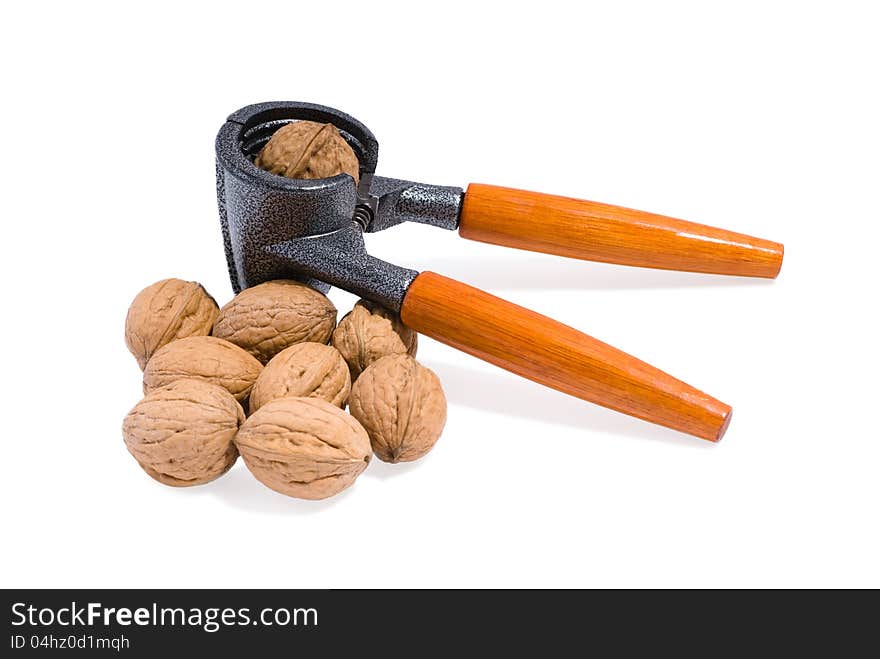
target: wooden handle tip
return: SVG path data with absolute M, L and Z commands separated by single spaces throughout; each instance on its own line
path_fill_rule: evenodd
M 775 268 L 772 273 L 771 278 L 776 278 L 780 273 L 784 258 L 784 245 L 780 243 L 774 243 L 775 250 L 774 251 L 774 261 Z
M 726 413 L 724 414 L 722 422 L 717 432 L 713 438 L 710 438 L 710 441 L 717 443 L 721 441 L 725 434 L 730 424 L 732 416 L 732 409 L 730 406 L 726 406 L 727 408 Z

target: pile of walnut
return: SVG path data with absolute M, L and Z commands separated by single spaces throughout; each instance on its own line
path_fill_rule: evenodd
M 244 290 L 221 309 L 200 284 L 170 278 L 149 286 L 136 296 L 126 317 L 125 342 L 143 370 L 144 397 L 126 416 L 122 431 L 127 448 L 147 474 L 165 485 L 190 486 L 208 482 L 228 472 L 240 454 L 251 473 L 263 484 L 283 494 L 308 499 L 324 499 L 348 487 L 366 469 L 373 453 L 386 462 L 413 461 L 432 449 L 445 425 L 446 401 L 437 375 L 415 361 L 418 335 L 403 325 L 394 313 L 363 299 L 336 326 L 337 310 L 326 295 L 295 281 L 272 281 Z

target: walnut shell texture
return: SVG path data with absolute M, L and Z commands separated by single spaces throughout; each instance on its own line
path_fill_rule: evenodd
M 222 307 L 213 328 L 213 336 L 232 342 L 247 351 L 264 364 L 281 351 L 293 344 L 309 341 L 320 343 L 327 343 L 336 324 L 337 310 L 330 300 L 323 294 L 302 283 L 286 280 L 274 280 L 244 290 L 231 301 Z
M 149 361 L 144 369 L 143 382 L 145 393 L 181 379 L 196 379 L 206 381 L 224 388 L 240 403 L 246 400 L 263 368 L 262 364 L 250 354 L 241 348 L 227 341 L 210 336 L 197 336 L 177 340 L 158 350 Z
M 373 450 L 381 460 L 392 463 L 416 460 L 429 452 L 441 435 L 446 419 L 446 400 L 440 381 L 433 372 L 408 355 L 390 355 L 380 359 L 368 367 L 353 385 L 349 403 L 350 413 L 366 428 Z
M 351 311 L 339 323 L 332 336 L 331 343 L 343 356 L 348 364 L 352 381 L 356 380 L 365 368 L 382 357 L 393 354 L 408 354 L 415 357 L 418 344 L 418 334 L 403 324 L 398 315 L 376 303 L 366 300 L 360 300 Z
M 123 423 L 123 437 L 127 448 L 147 474 L 163 484 L 181 487 L 201 484 L 211 481 L 228 471 L 237 459 L 238 453 L 233 440 L 245 417 L 242 409 L 231 394 L 221 387 L 200 380 L 180 380 L 150 392 L 126 416 Z
M 277 399 L 264 405 L 249 418 L 241 428 L 235 441 L 247 467 L 258 480 L 271 489 L 290 496 L 307 499 L 323 499 L 338 493 L 352 484 L 367 466 L 371 458 L 370 441 L 364 428 L 350 415 L 322 399 L 286 397 Z
M 339 407 L 344 407 L 350 393 L 351 383 L 347 365 L 341 354 L 331 346 L 310 342 L 290 346 L 275 356 L 266 366 L 258 378 L 251 393 L 250 406 L 251 413 L 272 400 L 286 396 L 319 398 Z
M 331 177 L 341 173 L 350 174 L 357 185 L 359 178 L 359 162 L 355 153 L 333 124 L 307 121 L 297 121 L 287 124 L 276 131 L 257 156 L 255 165 L 272 173 L 290 178 L 305 179 L 314 179 Z
M 218 305 L 199 283 L 172 278 L 159 281 L 144 289 L 136 296 L 128 311 L 125 326 L 125 339 L 127 347 L 137 360 L 142 370 L 156 350 L 176 339 L 192 336 L 209 335 L 218 314 Z

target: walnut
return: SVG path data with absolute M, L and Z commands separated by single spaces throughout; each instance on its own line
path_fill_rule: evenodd
M 213 480 L 229 470 L 237 458 L 238 453 L 233 440 L 245 417 L 242 408 L 226 390 L 210 383 L 197 380 L 179 380 L 173 383 L 150 392 L 128 413 L 123 423 L 123 437 L 127 448 L 147 474 L 163 484 L 174 486 L 186 486 L 202 484 Z
M 191 336 L 209 335 L 218 313 L 218 305 L 200 284 L 172 278 L 160 281 L 142 290 L 134 299 L 126 317 L 125 330 L 126 345 L 143 369 L 150 358 L 158 349 L 176 339 Z
M 373 302 L 361 299 L 341 321 L 333 333 L 331 343 L 343 355 L 349 367 L 352 381 L 356 380 L 366 367 L 382 357 L 392 354 L 408 354 L 415 357 L 417 349 L 417 333 L 403 324 L 398 315 Z
M 381 460 L 392 463 L 416 460 L 430 451 L 442 432 L 446 418 L 446 399 L 437 376 L 408 355 L 390 355 L 380 359 L 365 369 L 352 388 L 349 404 L 350 412 L 364 427 L 369 435 L 373 450 Z
M 300 179 L 314 179 L 331 177 L 343 173 L 350 174 L 357 185 L 359 178 L 359 161 L 351 147 L 345 140 L 334 125 L 305 121 L 295 121 L 278 129 L 259 153 L 255 161 L 257 166 L 274 174 Z
M 350 393 L 351 383 L 347 365 L 339 352 L 331 346 L 310 342 L 290 346 L 275 356 L 265 368 L 258 378 L 251 394 L 250 407 L 251 414 L 271 400 L 287 396 L 320 398 L 339 407 L 344 407 Z
M 183 378 L 203 380 L 222 387 L 231 393 L 239 403 L 245 401 L 263 368 L 259 361 L 241 348 L 227 341 L 209 336 L 200 336 L 180 339 L 169 344 L 158 350 L 148 362 L 144 371 L 143 382 L 145 393 Z
M 241 347 L 265 364 L 276 354 L 291 345 L 307 341 L 327 343 L 336 324 L 337 310 L 326 296 L 304 284 L 287 280 L 277 280 L 264 283 L 244 290 L 221 309 L 213 328 L 213 336 L 232 342 Z
M 353 417 L 335 406 L 321 399 L 287 397 L 277 399 L 262 406 L 242 426 L 235 441 L 247 467 L 256 478 L 271 489 L 290 496 L 308 499 L 323 499 L 338 493 L 350 485 L 367 466 L 371 458 L 370 442 L 365 430 Z

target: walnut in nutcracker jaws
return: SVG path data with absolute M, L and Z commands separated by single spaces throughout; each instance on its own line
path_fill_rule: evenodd
M 327 343 L 336 324 L 337 310 L 330 300 L 323 294 L 304 284 L 295 281 L 274 280 L 245 289 L 221 309 L 213 328 L 213 336 L 229 341 L 241 347 L 265 364 L 275 355 L 290 345 L 307 341 Z
M 245 422 L 235 440 L 247 467 L 256 478 L 269 488 L 289 496 L 307 499 L 323 499 L 336 494 L 351 485 L 367 466 L 371 458 L 370 441 L 364 428 L 350 415 L 322 399 L 286 397 L 274 400 L 264 405 Z
M 333 347 L 312 342 L 305 342 L 288 347 L 273 358 L 258 377 L 251 394 L 250 409 L 252 413 L 271 400 L 287 396 L 319 398 L 339 407 L 344 407 L 350 392 L 351 382 L 347 366 L 341 354 Z
M 216 385 L 198 380 L 179 380 L 148 393 L 126 416 L 123 423 L 123 438 L 128 449 L 146 473 L 163 484 L 180 487 L 206 483 L 222 475 L 235 463 L 238 453 L 233 440 L 245 418 L 242 408 L 228 391 Z
M 359 179 L 359 165 L 357 156 L 333 124 L 308 121 L 297 121 L 288 124 L 277 130 L 260 152 L 254 162 L 257 166 L 270 172 L 290 178 L 305 179 L 317 179 L 331 177 L 341 173 L 348 173 L 357 183 Z
M 250 354 L 241 348 L 227 341 L 210 336 L 197 336 L 177 340 L 158 350 L 148 362 L 144 371 L 143 381 L 145 393 L 180 379 L 200 379 L 225 388 L 241 403 L 247 399 L 255 382 L 263 369 L 262 364 Z
M 390 355 L 380 359 L 366 369 L 353 386 L 349 404 L 351 413 L 367 430 L 373 450 L 381 460 L 392 463 L 416 460 L 429 452 L 441 435 L 446 419 L 446 400 L 439 380 L 435 374 L 408 355 Z
M 218 305 L 199 283 L 172 278 L 159 281 L 144 289 L 136 296 L 127 314 L 125 326 L 125 340 L 127 346 L 143 369 L 150 358 L 158 349 L 176 339 L 192 336 L 209 335 L 218 313 Z
M 352 381 L 356 380 L 366 367 L 382 357 L 392 354 L 408 354 L 414 357 L 417 350 L 418 338 L 417 333 L 404 325 L 397 314 L 374 302 L 362 299 L 355 306 L 339 323 L 332 336 L 331 343 L 344 357 L 349 367 Z

